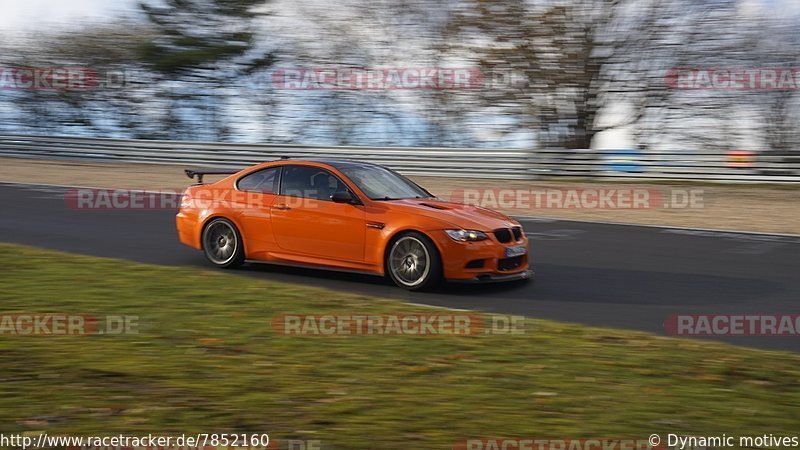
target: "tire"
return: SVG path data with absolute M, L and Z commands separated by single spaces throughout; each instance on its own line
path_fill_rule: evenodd
M 245 259 L 244 247 L 242 238 L 235 225 L 227 219 L 221 218 L 216 218 L 208 222 L 203 231 L 201 240 L 204 253 L 206 257 L 211 263 L 220 268 L 234 268 L 240 266 L 244 263 Z
M 441 257 L 436 247 L 428 237 L 418 232 L 407 232 L 393 239 L 386 252 L 385 267 L 390 279 L 399 287 L 412 291 L 417 291 L 430 289 L 440 284 L 442 280 L 442 268 Z

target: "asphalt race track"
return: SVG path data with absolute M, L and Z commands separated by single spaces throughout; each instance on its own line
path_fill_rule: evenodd
M 595 325 L 641 330 L 664 335 L 663 320 L 671 314 L 800 314 L 800 237 L 710 232 L 544 220 L 522 220 L 530 241 L 535 274 L 535 281 L 500 285 L 463 286 L 449 284 L 433 293 L 407 293 L 378 277 L 254 264 L 234 272 L 245 275 L 454 308 L 479 310 Z M 178 243 L 174 225 L 174 211 L 110 210 L 69 209 L 64 199 L 66 188 L 7 184 L 0 184 L 0 241 L 29 245 L 85 254 L 126 259 L 149 263 L 209 268 L 202 254 Z M 800 351 L 800 337 L 730 337 L 722 340 L 739 345 Z

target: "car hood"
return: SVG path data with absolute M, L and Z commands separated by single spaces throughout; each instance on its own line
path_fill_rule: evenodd
M 475 206 L 435 199 L 404 199 L 385 202 L 394 210 L 402 210 L 407 213 L 422 215 L 426 217 L 438 219 L 449 223 L 458 228 L 485 231 L 491 231 L 498 228 L 507 228 L 518 226 L 517 222 L 502 214 L 491 210 Z

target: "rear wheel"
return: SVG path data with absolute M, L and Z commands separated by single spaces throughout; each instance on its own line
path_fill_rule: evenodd
M 442 279 L 442 269 L 441 260 L 438 250 L 428 237 L 418 232 L 410 232 L 398 237 L 392 244 L 387 253 L 386 264 L 387 272 L 394 283 L 403 288 L 414 291 L 432 288 L 439 284 Z
M 207 224 L 203 232 L 202 238 L 203 248 L 206 258 L 213 264 L 222 268 L 230 268 L 239 266 L 244 262 L 245 258 L 243 243 L 240 235 L 234 224 L 228 220 L 223 218 L 216 218 Z

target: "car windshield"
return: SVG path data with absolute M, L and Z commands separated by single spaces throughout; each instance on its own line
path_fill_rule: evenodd
M 425 190 L 406 178 L 390 170 L 380 166 L 356 164 L 343 164 L 337 167 L 343 173 L 368 197 L 373 200 L 395 200 L 411 198 L 429 198 L 433 196 Z

